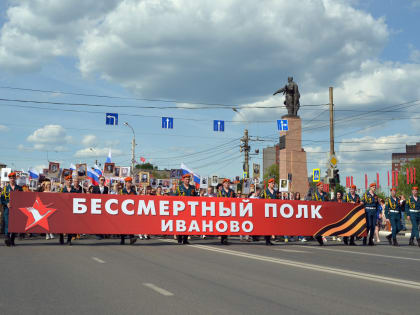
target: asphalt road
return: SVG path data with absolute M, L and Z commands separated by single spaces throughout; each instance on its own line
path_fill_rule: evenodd
M 75 241 L 73 246 L 59 245 L 57 239 L 50 241 L 38 239 L 17 241 L 18 246 L 10 249 L 0 244 L 0 314 L 267 314 L 420 314 L 420 248 L 407 246 L 408 239 L 401 239 L 400 243 L 405 245 L 397 248 L 386 245 L 383 241 L 376 247 L 346 247 L 330 241 L 322 248 L 314 244 L 281 243 L 268 247 L 262 243 L 242 243 L 236 239 L 228 246 L 220 246 L 216 239 L 191 241 L 192 245 L 176 245 L 173 240 L 156 239 L 139 241 L 134 245 L 120 246 L 118 239 L 104 240 L 87 239 Z

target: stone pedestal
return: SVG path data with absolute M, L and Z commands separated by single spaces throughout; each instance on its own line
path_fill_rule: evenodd
M 285 136 L 285 148 L 279 150 L 279 171 L 280 179 L 288 179 L 288 174 L 292 174 L 292 180 L 289 184 L 289 191 L 294 193 L 299 192 L 303 198 L 307 193 L 309 188 L 307 166 L 306 152 L 304 150 L 301 145 L 302 131 L 302 126 L 300 117 L 296 116 L 284 116 L 283 119 L 288 119 L 288 131 L 281 131 L 279 136 Z

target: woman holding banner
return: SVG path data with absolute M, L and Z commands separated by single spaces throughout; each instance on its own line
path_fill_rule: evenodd
M 61 191 L 61 193 L 76 193 L 77 191 L 72 186 L 72 177 L 73 176 L 69 175 L 65 177 L 65 185 Z M 72 244 L 71 242 L 72 238 L 76 235 L 71 234 L 67 234 L 67 243 L 70 247 Z M 64 244 L 64 234 L 60 234 L 60 244 Z

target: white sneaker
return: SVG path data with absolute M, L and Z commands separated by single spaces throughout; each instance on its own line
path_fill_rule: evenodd
M 341 238 L 339 237 L 337 237 L 336 241 L 339 242 L 341 242 Z
M 328 240 L 324 237 L 322 237 L 323 242 L 326 243 L 327 241 Z
M 299 241 L 303 242 L 307 242 L 308 241 L 304 238 L 303 238 Z
M 46 236 L 46 240 L 49 240 L 50 238 L 49 234 L 47 232 Z
M 50 238 L 53 239 L 54 239 L 54 234 L 50 234 Z

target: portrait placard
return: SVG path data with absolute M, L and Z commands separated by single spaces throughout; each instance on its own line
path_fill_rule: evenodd
M 61 174 L 60 171 L 60 167 L 59 169 L 60 164 L 56 162 L 49 162 L 48 175 L 51 178 L 59 178 Z
M 86 178 L 87 174 L 87 164 L 85 163 L 81 163 L 83 164 L 76 164 L 76 168 L 77 176 L 82 180 Z
M 130 167 L 120 167 L 120 177 L 123 177 L 124 178 L 129 176 L 130 174 Z
M 289 188 L 289 181 L 286 179 L 280 179 L 279 182 L 279 192 L 288 192 Z
M 149 185 L 149 182 L 150 176 L 148 172 L 140 172 L 139 174 L 141 183 L 147 185 Z
M 104 175 L 113 176 L 114 176 L 115 163 L 105 163 L 104 168 Z M 119 176 L 119 175 L 120 174 L 116 175 Z
M 4 182 L 9 182 L 9 180 L 8 176 L 11 172 L 11 168 L 2 168 L 1 171 L 1 181 Z

